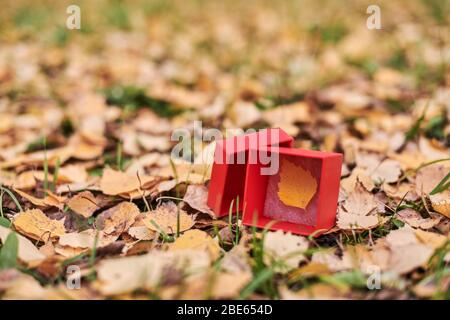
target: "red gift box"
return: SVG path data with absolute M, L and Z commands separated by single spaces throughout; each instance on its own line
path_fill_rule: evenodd
M 243 225 L 280 230 L 289 231 L 296 234 L 317 236 L 333 227 L 335 223 L 339 190 L 342 160 L 342 154 L 299 149 L 268 147 L 267 148 L 251 149 L 249 153 L 244 198 Z M 264 152 L 271 156 L 273 161 L 278 161 L 278 166 L 261 161 L 261 157 Z M 269 176 L 260 170 L 268 170 L 271 165 L 273 173 Z
M 227 139 L 217 141 L 215 152 L 215 158 L 210 179 L 207 205 L 220 217 L 229 214 L 231 208 L 231 212 L 236 212 L 236 206 L 241 212 L 243 200 L 248 156 L 248 151 L 251 147 L 257 149 L 268 146 L 292 147 L 293 138 L 279 128 L 265 129 L 258 132 L 237 136 Z

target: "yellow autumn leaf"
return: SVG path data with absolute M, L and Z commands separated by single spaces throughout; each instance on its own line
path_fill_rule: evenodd
M 38 240 L 45 241 L 50 238 L 55 238 L 65 234 L 66 232 L 64 225 L 64 221 L 53 220 L 47 217 L 41 210 L 37 209 L 29 210 L 19 213 L 14 219 L 13 224 L 15 229 L 22 234 L 27 236 L 33 239 Z
M 432 203 L 433 209 L 437 212 L 447 217 L 448 218 L 450 218 L 450 202 L 444 201 L 443 201 L 439 203 Z
M 220 254 L 220 247 L 217 241 L 210 237 L 209 234 L 201 230 L 195 229 L 187 231 L 182 235 L 178 238 L 177 238 L 175 242 L 170 245 L 170 250 L 185 250 L 189 249 L 205 251 L 209 254 L 212 260 L 216 260 Z
M 317 191 L 317 182 L 313 175 L 307 170 L 286 159 L 282 159 L 280 171 L 280 181 L 278 185 L 278 196 L 281 202 L 288 206 L 291 206 L 305 209 Z

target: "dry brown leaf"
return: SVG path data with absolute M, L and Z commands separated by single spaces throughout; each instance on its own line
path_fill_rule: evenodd
M 148 289 L 156 288 L 164 279 L 166 275 L 166 270 L 178 271 L 187 275 L 195 273 L 202 272 L 208 268 L 210 264 L 210 259 L 206 253 L 201 251 L 185 250 L 168 252 L 154 251 L 144 255 L 111 259 L 101 261 L 96 268 L 98 277 L 94 286 L 103 294 L 108 296 L 131 292 L 139 288 Z
M 134 226 L 130 227 L 128 231 L 127 231 L 129 235 L 138 240 L 152 240 L 156 237 L 157 233 L 156 232 L 151 230 L 145 226 Z
M 103 193 L 107 195 L 117 195 L 130 192 L 141 189 L 145 189 L 146 185 L 154 181 L 155 177 L 148 176 L 144 176 L 130 175 L 123 172 L 117 171 L 110 168 L 106 168 L 103 172 L 103 175 L 100 181 L 100 187 Z
M 179 222 L 179 228 L 178 232 L 182 232 L 187 230 L 193 227 L 195 223 L 194 218 L 183 210 L 178 207 L 174 202 L 171 201 L 163 203 L 154 210 L 147 213 L 147 214 L 143 221 L 144 221 L 145 226 L 151 230 L 158 232 L 162 231 L 168 234 L 173 234 L 177 232 L 177 227 Z
M 448 218 L 450 218 L 450 201 L 448 200 L 441 200 L 443 201 L 434 200 L 432 197 L 432 205 L 434 210 L 439 213 L 443 215 Z
M 65 234 L 66 231 L 64 226 L 64 222 L 50 219 L 39 209 L 26 210 L 28 211 L 21 212 L 14 217 L 13 224 L 15 229 L 22 234 L 33 239 L 42 241 L 46 242 L 49 238 L 57 238 Z
M 55 251 L 57 254 L 66 258 L 72 258 L 77 256 L 84 252 L 86 252 L 90 249 L 81 248 L 66 246 L 56 245 L 55 247 Z
M 111 235 L 118 236 L 126 231 L 133 225 L 140 213 L 139 209 L 134 203 L 128 202 L 122 202 L 117 205 L 99 214 L 96 219 L 97 227 L 101 230 L 107 235 Z
M 412 227 L 414 228 L 429 229 L 430 229 L 437 225 L 440 221 L 441 220 L 439 216 L 432 217 L 428 218 L 422 218 L 422 216 L 416 211 L 412 209 L 408 208 L 407 208 L 397 212 L 396 217 L 400 220 L 406 223 Z
M 49 298 L 49 289 L 42 287 L 40 283 L 36 279 L 30 275 L 22 273 L 19 273 L 19 271 L 9 269 L 7 270 L 0 271 L 0 276 L 6 272 L 13 273 L 4 278 L 9 280 L 2 284 L 3 290 L 2 299 L 7 300 L 32 300 L 45 299 Z
M 156 136 L 143 133 L 139 133 L 137 136 L 137 140 L 140 145 L 146 151 L 155 151 L 163 152 L 169 150 L 171 147 L 171 143 L 168 136 Z
M 65 183 L 80 183 L 85 182 L 88 178 L 88 174 L 85 167 L 81 165 L 67 165 L 62 167 L 61 167 L 58 172 L 58 182 Z
M 449 238 L 450 237 L 446 236 L 432 232 L 423 231 L 423 230 L 418 229 L 414 231 L 417 238 L 420 242 L 435 249 L 435 250 L 443 246 Z
M 175 242 L 171 244 L 169 249 L 172 251 L 184 250 L 188 250 L 188 249 L 204 251 L 208 253 L 213 261 L 214 261 L 219 257 L 220 253 L 220 247 L 217 241 L 210 237 L 206 232 L 196 229 L 187 231 L 182 235 L 178 238 L 177 238 Z
M 58 244 L 63 247 L 80 248 L 84 248 L 82 249 L 88 248 L 93 249 L 95 244 L 99 247 L 103 247 L 114 242 L 119 237 L 106 235 L 101 231 L 97 232 L 92 229 L 88 229 L 81 232 L 68 233 L 60 237 Z
M 428 234 L 428 232 L 417 230 L 416 231 L 407 225 L 397 230 L 392 231 L 386 236 L 385 240 L 389 247 L 390 252 L 388 260 L 388 270 L 401 274 L 405 274 L 425 265 L 431 257 L 434 251 L 433 246 L 428 244 L 421 243 L 417 237 L 416 232 Z
M 30 265 L 36 266 L 45 259 L 45 255 L 36 248 L 31 241 L 24 237 L 19 234 L 16 234 L 19 243 L 18 248 L 18 258 L 22 261 Z M 12 231 L 11 229 L 1 226 L 0 227 L 0 239 L 4 244 L 8 236 Z
M 99 206 L 97 205 L 97 201 L 94 195 L 89 191 L 84 191 L 77 194 L 73 197 L 69 199 L 67 203 L 68 207 L 78 214 L 86 218 L 91 217 L 95 211 L 99 209 Z
M 408 183 L 403 183 L 397 186 L 398 185 L 392 185 L 385 183 L 382 186 L 383 191 L 385 192 L 388 197 L 400 200 L 404 198 L 406 200 L 410 201 L 414 201 L 418 199 L 419 198 L 415 191 L 415 190 L 414 186 Z
M 400 165 L 396 160 L 386 159 L 379 164 L 374 170 L 370 172 L 370 176 L 375 183 L 382 183 L 380 182 L 392 183 L 397 182 L 401 174 L 401 169 Z
M 251 268 L 245 247 L 242 245 L 238 245 L 233 247 L 230 251 L 226 252 L 221 260 L 220 269 L 226 272 L 234 274 L 249 273 L 251 272 Z
M 45 208 L 50 207 L 56 207 L 60 209 L 61 209 L 65 206 L 64 205 L 66 198 L 61 196 L 58 196 L 52 193 L 51 191 L 47 190 L 47 195 L 43 198 L 38 198 L 18 189 L 14 189 L 14 191 L 27 200 L 33 204 L 37 206 Z
M 378 225 L 381 221 L 375 211 L 377 210 L 378 204 L 374 196 L 365 189 L 362 184 L 358 182 L 354 190 L 338 209 L 337 226 L 341 229 L 345 230 L 360 229 L 369 229 Z
M 188 204 L 191 208 L 195 209 L 203 213 L 205 213 L 214 218 L 215 216 L 214 212 L 208 207 L 207 203 L 208 193 L 208 189 L 203 185 L 189 185 L 183 198 L 183 201 Z
M 355 188 L 357 184 L 357 181 L 360 181 L 363 185 L 368 191 L 372 191 L 375 187 L 374 183 L 370 177 L 366 172 L 366 170 L 358 167 L 357 167 L 355 168 L 354 168 L 350 176 L 346 178 L 341 180 L 341 186 L 348 194 L 352 192 Z
M 264 263 L 270 267 L 275 262 L 283 264 L 281 265 L 277 265 L 276 270 L 279 272 L 286 272 L 298 267 L 299 263 L 305 260 L 305 256 L 303 254 L 308 248 L 308 242 L 306 238 L 288 233 L 284 233 L 280 230 L 273 232 L 269 232 L 265 235 L 264 242 L 265 259 Z
M 20 174 L 16 177 L 10 180 L 10 183 L 3 183 L 7 186 L 18 189 L 23 190 L 28 190 L 33 189 L 36 185 L 35 171 L 27 171 Z
M 430 165 L 432 166 L 427 166 L 421 169 L 417 173 L 415 183 L 416 190 L 417 194 L 422 195 L 423 193 L 428 194 L 432 191 L 437 184 L 445 177 L 448 172 L 447 168 L 441 165 Z

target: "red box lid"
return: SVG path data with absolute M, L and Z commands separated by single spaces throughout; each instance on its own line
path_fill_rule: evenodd
M 218 141 L 216 145 L 214 162 L 209 185 L 208 202 L 208 206 L 214 211 L 217 216 L 223 216 L 229 214 L 231 205 L 233 202 L 232 212 L 236 212 L 237 207 L 242 211 L 242 206 L 244 194 L 245 180 L 247 167 L 248 151 L 251 147 L 257 149 L 261 147 L 265 147 L 270 145 L 291 148 L 294 139 L 280 128 L 263 129 L 257 132 L 234 137 Z

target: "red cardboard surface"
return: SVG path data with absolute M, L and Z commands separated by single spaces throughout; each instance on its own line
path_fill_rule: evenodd
M 249 226 L 256 226 L 262 228 L 268 227 L 273 230 L 280 230 L 289 231 L 296 234 L 317 236 L 333 227 L 335 223 L 341 171 L 342 159 L 342 154 L 300 149 L 269 147 L 262 150 L 279 154 L 280 164 L 283 158 L 295 161 L 314 175 L 318 183 L 316 193 L 305 209 L 284 206 L 283 204 L 278 204 L 279 199 L 266 199 L 267 196 L 276 198 L 277 194 L 273 190 L 275 184 L 279 181 L 277 175 L 261 175 L 261 168 L 268 167 L 258 160 L 258 150 L 251 150 L 247 167 L 243 206 L 243 224 Z M 268 212 L 268 209 L 280 208 L 278 212 Z
M 208 206 L 214 211 L 217 216 L 223 216 L 229 214 L 230 207 L 234 200 L 234 204 L 231 212 L 236 212 L 236 202 L 239 197 L 239 209 L 241 212 L 243 201 L 248 158 L 248 150 L 252 148 L 256 149 L 269 146 L 292 147 L 293 139 L 281 129 L 277 128 L 265 129 L 258 132 L 244 135 L 218 141 L 216 145 L 215 156 L 215 160 L 212 168 L 211 179 L 209 185 L 208 202 Z

